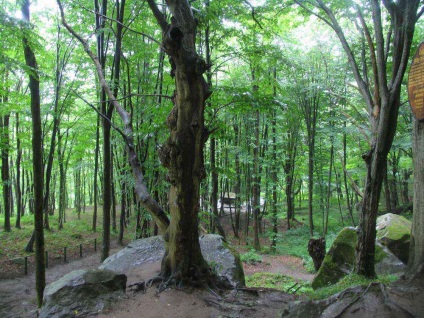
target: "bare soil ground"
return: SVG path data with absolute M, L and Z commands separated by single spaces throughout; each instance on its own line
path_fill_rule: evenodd
M 281 312 L 287 308 L 290 303 L 301 298 L 278 291 L 263 288 L 255 289 L 234 290 L 220 294 L 206 290 L 194 290 L 190 292 L 174 289 L 168 289 L 158 294 L 155 285 L 143 292 L 134 292 L 131 288 L 127 289 L 127 298 L 116 302 L 113 308 L 98 315 L 99 318 L 131 318 L 136 317 L 151 318 L 174 317 L 184 318 L 233 317 L 276 317 L 281 316 Z M 27 276 L 11 279 L 0 280 L 0 318 L 30 318 L 37 317 L 38 312 L 35 303 L 35 278 L 32 274 Z M 283 274 L 295 278 L 310 281 L 314 276 L 306 272 L 301 259 L 285 255 L 263 255 L 262 262 L 253 264 L 244 264 L 244 270 L 247 276 L 258 272 L 267 272 Z M 412 287 L 401 284 L 396 288 L 388 290 L 392 300 L 406 308 L 413 308 L 414 317 L 424 317 L 419 313 L 424 312 L 424 281 L 416 281 Z M 51 268 L 46 271 L 46 278 L 48 284 L 74 270 L 96 268 L 100 265 L 100 255 L 97 253 L 69 263 Z M 160 269 L 160 262 L 145 264 L 127 273 L 128 278 L 127 285 L 148 280 L 158 274 Z M 240 244 L 240 240 L 229 239 L 235 245 Z M 245 250 L 246 246 L 238 245 L 238 249 Z M 110 254 L 117 252 L 120 248 L 114 248 Z M 354 314 L 348 317 L 363 317 Z M 227 234 L 232 230 L 228 229 Z
M 157 289 L 154 285 L 144 293 L 127 290 L 127 299 L 117 302 L 113 309 L 99 315 L 98 317 L 143 317 L 147 318 L 162 317 L 179 317 L 183 318 L 196 317 L 222 317 L 235 315 L 239 317 L 275 317 L 281 309 L 290 301 L 296 300 L 295 296 L 285 294 L 281 292 L 259 289 L 248 291 L 231 291 L 220 297 L 209 291 L 195 290 L 190 292 L 173 289 L 169 289 L 157 294 Z M 0 280 L 0 318 L 28 318 L 37 317 L 35 286 L 35 276 L 32 274 L 27 276 L 12 279 Z M 276 272 L 308 280 L 314 277 L 304 271 L 301 260 L 292 257 L 284 256 L 264 256 L 263 262 L 252 265 L 245 265 L 245 274 L 249 275 L 259 271 Z M 47 269 L 46 274 L 47 284 L 53 282 L 73 270 L 82 269 L 97 268 L 100 264 L 100 255 L 97 253 L 73 262 Z M 142 267 L 136 268 L 127 274 L 128 278 L 128 285 L 147 280 L 157 275 L 160 269 L 160 262 L 146 264 Z M 120 249 L 114 248 L 111 253 L 116 252 Z

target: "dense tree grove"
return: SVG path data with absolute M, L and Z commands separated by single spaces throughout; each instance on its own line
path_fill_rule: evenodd
M 421 18 L 424 2 L 419 0 L 319 1 L 306 0 L 284 1 L 147 0 L 43 1 L 25 2 L 20 9 L 14 1 L 0 0 L 0 135 L 2 178 L 0 206 L 1 231 L 18 231 L 21 216 L 34 214 L 36 253 L 42 253 L 42 232 L 52 227 L 48 219 L 57 212 L 60 229 L 66 226 L 66 208 L 73 208 L 79 216 L 93 205 L 92 231 L 102 230 L 102 260 L 109 255 L 111 231 L 119 232 L 121 243 L 124 231 L 134 232 L 136 238 L 164 234 L 167 250 L 162 266 L 162 275 L 166 282 L 199 283 L 195 278 L 208 276 L 211 284 L 217 283 L 201 253 L 198 239 L 199 229 L 226 236 L 219 220 L 226 202 L 230 202 L 231 235 L 258 250 L 262 249 L 260 237 L 269 236 L 273 250 L 284 238 L 278 227 L 284 221 L 288 230 L 300 223 L 308 226 L 310 237 L 326 237 L 329 219 L 338 218 L 343 225 L 358 226 L 357 273 L 374 277 L 374 245 L 377 213 L 414 204 L 414 232 L 423 224 L 422 172 L 414 170 L 422 161 L 419 156 L 423 135 L 422 122 L 414 120 L 409 108 L 406 86 L 410 62 L 424 34 Z M 418 272 L 424 256 L 415 250 L 412 272 Z M 416 249 L 422 249 L 422 235 L 417 234 Z M 103 225 L 98 224 L 98 210 L 103 212 Z M 297 214 L 302 205 L 308 213 Z M 40 108 L 37 115 L 37 94 Z

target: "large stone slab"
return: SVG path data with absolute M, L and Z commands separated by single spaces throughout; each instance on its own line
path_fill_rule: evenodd
M 96 314 L 109 307 L 118 298 L 124 297 L 125 293 L 127 276 L 108 270 L 96 270 L 77 270 L 69 273 L 58 280 L 48 285 L 44 291 L 43 304 L 39 317 L 44 318 L 53 317 L 57 318 L 74 317 L 82 317 Z
M 313 280 L 311 285 L 315 289 L 327 286 L 336 283 L 343 277 L 350 274 L 354 271 L 356 254 L 355 249 L 358 239 L 356 229 L 351 227 L 343 229 L 337 236 L 325 257 L 321 266 Z M 400 274 L 405 270 L 406 266 L 398 259 L 386 248 L 376 242 L 375 267 L 377 275 L 386 274 Z
M 244 286 L 245 284 L 244 274 L 239 255 L 235 250 L 231 248 L 221 236 L 212 234 L 206 234 L 199 238 L 201 250 L 204 257 L 208 264 L 216 270 L 219 275 L 227 278 L 233 285 Z M 165 253 L 165 248 L 162 236 L 157 236 L 138 240 L 127 245 L 124 249 L 113 255 L 107 258 L 99 268 L 112 270 L 123 273 L 135 267 L 140 266 L 147 262 L 154 262 L 162 259 Z
M 409 255 L 410 236 L 411 232 L 412 222 L 400 215 L 389 213 L 377 217 L 377 224 L 376 228 L 377 232 L 377 239 L 381 244 L 385 246 L 398 258 L 405 264 L 407 264 Z

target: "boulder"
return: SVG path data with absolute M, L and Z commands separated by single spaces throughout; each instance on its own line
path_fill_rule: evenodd
M 372 283 L 367 286 L 358 286 L 349 288 L 326 299 L 320 300 L 312 300 L 291 302 L 288 307 L 283 310 L 280 317 L 289 318 L 324 317 L 338 317 L 342 318 L 355 317 L 389 317 L 394 318 L 421 317 L 424 309 L 422 302 L 424 299 L 424 293 L 423 289 L 403 283 L 399 286 L 394 283 L 388 286 L 378 283 Z
M 391 213 L 387 213 L 377 218 L 377 239 L 381 244 L 385 246 L 398 258 L 405 264 L 407 264 L 409 255 L 410 236 L 411 230 L 412 222 L 402 216 Z
M 54 318 L 69 317 L 80 317 L 94 315 L 103 310 L 110 307 L 113 302 L 125 295 L 127 276 L 108 270 L 101 270 L 95 269 L 93 270 L 79 270 L 73 271 L 64 276 L 60 279 L 48 285 L 44 291 L 43 304 L 39 318 L 56 317 Z
M 244 286 L 245 282 L 243 269 L 239 255 L 235 250 L 231 248 L 221 236 L 212 234 L 206 234 L 199 238 L 201 250 L 205 259 L 212 268 L 221 276 L 225 277 L 235 286 Z M 134 267 L 140 266 L 147 262 L 153 262 L 161 260 L 165 253 L 164 242 L 162 236 L 156 236 L 137 240 L 129 244 L 122 250 L 106 259 L 99 268 L 112 270 L 123 273 Z
M 336 283 L 343 277 L 350 274 L 354 271 L 356 254 L 355 249 L 357 241 L 357 233 L 355 228 L 349 227 L 343 229 L 337 236 L 325 257 L 321 266 L 313 280 L 311 286 L 315 289 L 327 286 Z M 375 265 L 377 274 L 401 274 L 405 269 L 405 265 L 396 258 L 390 251 L 376 242 Z

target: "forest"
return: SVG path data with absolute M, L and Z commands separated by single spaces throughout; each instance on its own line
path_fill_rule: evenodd
M 401 214 L 412 222 L 411 242 L 408 265 L 408 274 L 424 273 L 424 237 L 420 230 L 424 223 L 423 163 L 424 131 L 423 101 L 411 112 L 410 100 L 418 90 L 408 92 L 408 79 L 414 54 L 420 60 L 419 46 L 424 36 L 424 0 L 331 0 L 241 0 L 168 0 L 20 1 L 0 0 L 0 146 L 1 150 L 0 261 L 33 254 L 39 307 L 45 285 L 46 247 L 61 241 L 68 243 L 84 233 L 84 238 L 97 238 L 103 262 L 110 254 L 111 245 L 123 245 L 140 238 L 163 234 L 166 250 L 161 269 L 161 278 L 167 283 L 191 284 L 199 278 L 210 287 L 228 288 L 210 270 L 200 251 L 199 233 L 216 233 L 241 248 L 242 259 L 291 254 L 304 259 L 310 271 L 314 270 L 308 251 L 308 241 L 322 238 L 324 254 L 343 227 L 357 227 L 355 273 L 366 278 L 375 278 L 376 217 L 385 213 Z M 424 81 L 420 72 L 417 86 Z

